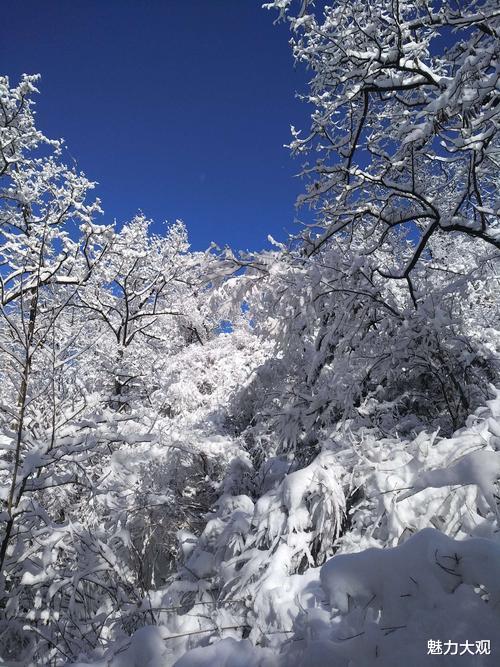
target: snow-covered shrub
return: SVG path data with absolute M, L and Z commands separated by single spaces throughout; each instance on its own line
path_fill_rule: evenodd
M 429 434 L 422 432 L 413 440 L 377 437 L 376 433 L 363 429 L 357 435 L 360 459 L 353 477 L 352 485 L 363 488 L 363 500 L 353 509 L 354 523 L 350 532 L 341 539 L 352 548 L 353 534 L 373 545 L 395 545 L 407 530 L 415 531 L 431 525 L 451 536 L 461 538 L 468 535 L 492 537 L 497 520 L 496 497 L 496 483 L 500 475 L 498 461 L 500 404 L 497 390 L 493 390 L 495 398 L 488 401 L 488 407 L 479 409 L 467 420 L 467 424 L 450 438 L 440 438 L 436 432 Z
M 208 648 L 190 650 L 175 664 L 184 667 L 209 665 L 211 657 L 220 655 L 228 667 L 239 665 L 239 649 L 250 664 L 300 667 L 311 664 L 334 664 L 342 667 L 369 666 L 379 663 L 389 667 L 404 663 L 412 667 L 428 664 L 456 664 L 455 652 L 464 651 L 460 659 L 467 665 L 496 665 L 499 648 L 496 629 L 500 618 L 500 543 L 497 538 L 498 522 L 494 493 L 500 476 L 499 457 L 500 437 L 500 391 L 491 390 L 492 399 L 468 419 L 467 425 L 448 438 L 423 432 L 412 441 L 396 438 L 376 437 L 375 430 L 342 431 L 353 447 L 337 451 L 337 458 L 353 468 L 352 487 L 362 487 L 361 497 L 351 505 L 349 527 L 336 542 L 338 552 L 321 567 L 312 567 L 296 575 L 287 567 L 269 567 L 269 579 L 258 583 L 250 605 L 252 612 L 239 621 L 252 625 L 250 636 L 258 645 L 253 648 L 234 640 L 242 636 L 242 628 Z M 251 505 L 246 509 L 246 533 L 251 527 Z M 290 550 L 282 549 L 282 563 L 289 562 Z M 225 636 L 213 626 L 212 636 Z M 164 665 L 170 665 L 170 658 L 164 653 Z M 429 654 L 429 639 L 436 648 Z M 447 468 L 438 467 L 438 462 L 448 464 Z
M 209 518 L 200 538 L 190 534 L 181 535 L 186 562 L 178 577 L 167 589 L 161 606 L 182 608 L 192 628 L 196 619 L 196 629 L 212 633 L 213 623 L 221 627 L 228 626 L 228 618 L 255 642 L 265 642 L 290 631 L 291 624 L 301 605 L 310 605 L 312 598 L 307 592 L 303 595 L 293 583 L 295 577 L 320 563 L 331 554 L 344 519 L 345 503 L 341 479 L 343 472 L 336 461 L 334 450 L 326 447 L 306 467 L 292 469 L 288 462 L 288 473 L 275 483 L 266 485 L 264 476 L 252 492 L 259 497 L 255 504 L 247 494 L 233 495 L 229 493 L 230 486 L 217 502 L 215 514 Z M 183 617 L 177 616 L 177 624 Z M 302 602 L 295 599 L 298 594 Z

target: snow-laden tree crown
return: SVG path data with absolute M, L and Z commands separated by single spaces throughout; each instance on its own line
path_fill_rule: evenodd
M 166 225 L 160 234 L 141 213 L 121 227 L 107 223 L 90 181 L 67 161 L 64 144 L 45 137 L 35 123 L 36 76 L 25 75 L 18 83 L 0 76 L 0 662 L 13 666 L 146 667 L 376 667 L 499 664 L 500 581 L 499 500 L 500 459 L 499 155 L 500 145 L 500 9 L 494 0 L 468 2 L 415 0 L 342 1 L 321 8 L 308 0 L 275 0 L 264 5 L 290 26 L 293 56 L 310 71 L 310 89 L 301 93 L 311 109 L 311 127 L 292 129 L 291 151 L 302 157 L 305 191 L 297 205 L 313 210 L 293 237 L 255 254 L 227 249 L 192 252 L 183 222 Z

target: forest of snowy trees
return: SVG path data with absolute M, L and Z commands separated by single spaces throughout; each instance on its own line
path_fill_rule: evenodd
M 0 80 L 0 661 L 7 666 L 179 667 L 414 667 L 500 664 L 500 306 L 500 8 L 497 0 L 332 0 L 329 6 L 307 0 L 275 0 L 266 4 L 270 18 L 288 22 L 296 66 L 309 68 L 310 86 L 303 94 L 311 109 L 311 127 L 292 128 L 291 150 L 303 165 L 304 193 L 298 203 L 307 214 L 293 237 L 272 242 L 272 249 L 254 253 L 211 247 L 205 252 L 191 252 L 186 229 L 180 221 L 155 234 L 142 214 L 119 228 L 109 223 L 93 193 L 94 183 L 66 161 L 64 144 L 44 136 L 35 123 L 36 76 Z

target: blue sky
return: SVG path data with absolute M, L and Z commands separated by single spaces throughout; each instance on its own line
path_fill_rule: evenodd
M 294 176 L 300 166 L 283 146 L 290 138 L 289 126 L 308 127 L 308 106 L 294 98 L 295 91 L 306 89 L 307 73 L 294 67 L 286 25 L 273 25 L 275 14 L 262 9 L 258 0 L 24 0 L 3 4 L 0 37 L 1 72 L 16 80 L 22 72 L 42 74 L 37 109 L 39 127 L 50 137 L 65 137 L 69 153 L 88 177 L 99 182 L 98 194 L 102 200 L 107 221 L 124 222 L 140 209 L 158 223 L 182 218 L 188 226 L 193 247 L 200 250 L 212 241 L 238 249 L 258 249 L 266 245 L 267 233 L 281 239 L 294 230 L 294 202 L 303 185 Z

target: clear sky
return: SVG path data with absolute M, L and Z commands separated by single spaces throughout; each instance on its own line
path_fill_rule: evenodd
M 305 90 L 307 75 L 302 68 L 295 69 L 288 41 L 290 36 L 286 25 L 273 25 L 275 14 L 262 9 L 259 0 L 24 0 L 3 3 L 0 33 L 0 70 L 15 82 L 21 73 L 41 73 L 37 110 L 39 127 L 50 137 L 64 137 L 71 155 L 88 177 L 99 182 L 98 195 L 102 199 L 107 221 L 124 222 L 140 209 L 158 223 L 179 218 L 187 224 L 194 249 L 203 249 L 212 241 L 238 249 L 258 249 L 266 245 L 267 233 L 281 239 L 294 230 L 294 200 L 303 188 L 300 180 L 293 177 L 300 166 L 283 146 L 290 138 L 289 124 L 308 128 L 308 105 L 295 99 L 295 90 Z

